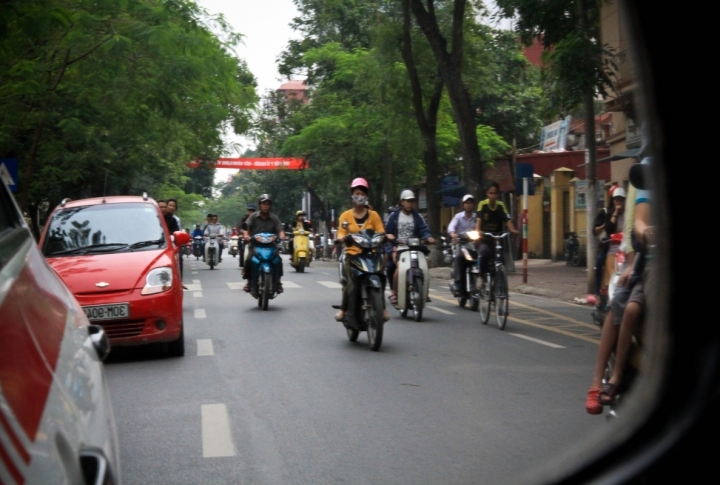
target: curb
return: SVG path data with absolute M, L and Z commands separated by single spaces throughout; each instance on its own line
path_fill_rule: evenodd
M 544 296 L 548 297 L 557 298 L 561 296 L 563 292 L 559 290 L 551 290 L 551 289 L 535 287 L 526 285 L 518 285 L 513 290 L 520 293 L 525 294 Z

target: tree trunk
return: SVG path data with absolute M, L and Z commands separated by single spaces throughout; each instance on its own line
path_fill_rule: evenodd
M 447 90 L 458 132 L 461 143 L 461 151 L 463 159 L 465 184 L 468 192 L 479 198 L 483 182 L 482 162 L 477 140 L 476 124 L 469 94 L 462 80 L 463 38 L 463 22 L 467 0 L 454 0 L 453 15 L 451 53 L 447 49 L 447 41 L 440 31 L 435 13 L 434 0 L 428 0 L 427 10 L 421 0 L 411 0 L 412 11 L 422 31 L 430 45 L 437 63 L 440 74 Z

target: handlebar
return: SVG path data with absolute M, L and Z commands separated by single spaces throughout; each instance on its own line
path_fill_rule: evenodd
M 505 237 L 511 233 L 509 232 L 505 232 L 498 235 L 498 234 L 488 232 L 484 232 L 483 235 L 487 235 L 497 240 L 497 239 L 501 239 Z

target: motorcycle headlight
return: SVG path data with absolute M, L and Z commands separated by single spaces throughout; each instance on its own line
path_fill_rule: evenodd
M 385 236 L 384 234 L 379 234 L 374 236 L 371 238 L 372 247 L 376 247 L 383 243 Z
M 480 232 L 472 230 L 474 231 L 467 231 L 466 233 L 468 237 L 472 240 L 477 240 L 479 237 L 479 233 Z
M 351 236 L 354 242 L 354 243 L 363 248 L 370 248 L 371 242 L 361 236 L 356 234 L 352 234 Z
M 409 246 L 418 246 L 420 245 L 420 241 L 419 238 L 409 238 L 408 241 L 407 240 Z
M 141 293 L 143 295 L 149 295 L 168 291 L 172 288 L 173 274 L 171 267 L 162 267 L 151 270 L 146 277 L 146 284 Z

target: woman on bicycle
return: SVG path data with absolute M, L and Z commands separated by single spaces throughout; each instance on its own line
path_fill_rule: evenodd
M 488 265 L 493 256 L 495 243 L 494 239 L 487 237 L 483 237 L 483 232 L 494 233 L 501 233 L 506 223 L 510 232 L 514 234 L 518 233 L 503 202 L 498 200 L 499 194 L 499 184 L 496 182 L 491 182 L 486 191 L 487 199 L 481 201 L 478 206 L 475 229 L 480 233 L 480 243 L 478 252 L 479 256 L 480 274 L 483 275 L 488 272 Z
M 351 188 L 351 196 L 354 207 L 342 213 L 338 220 L 337 241 L 342 241 L 350 234 L 354 234 L 366 229 L 371 229 L 378 233 L 384 233 L 384 227 L 381 217 L 374 211 L 369 208 L 368 203 L 369 186 L 366 180 L 362 178 L 357 178 L 352 181 Z M 357 246 L 346 246 L 343 268 L 347 283 L 343 286 L 342 301 L 340 310 L 335 316 L 336 321 L 342 321 L 347 310 L 349 295 L 351 290 L 350 265 L 350 259 L 361 251 Z M 385 321 L 389 320 L 389 314 L 386 308 L 383 308 L 383 316 Z

